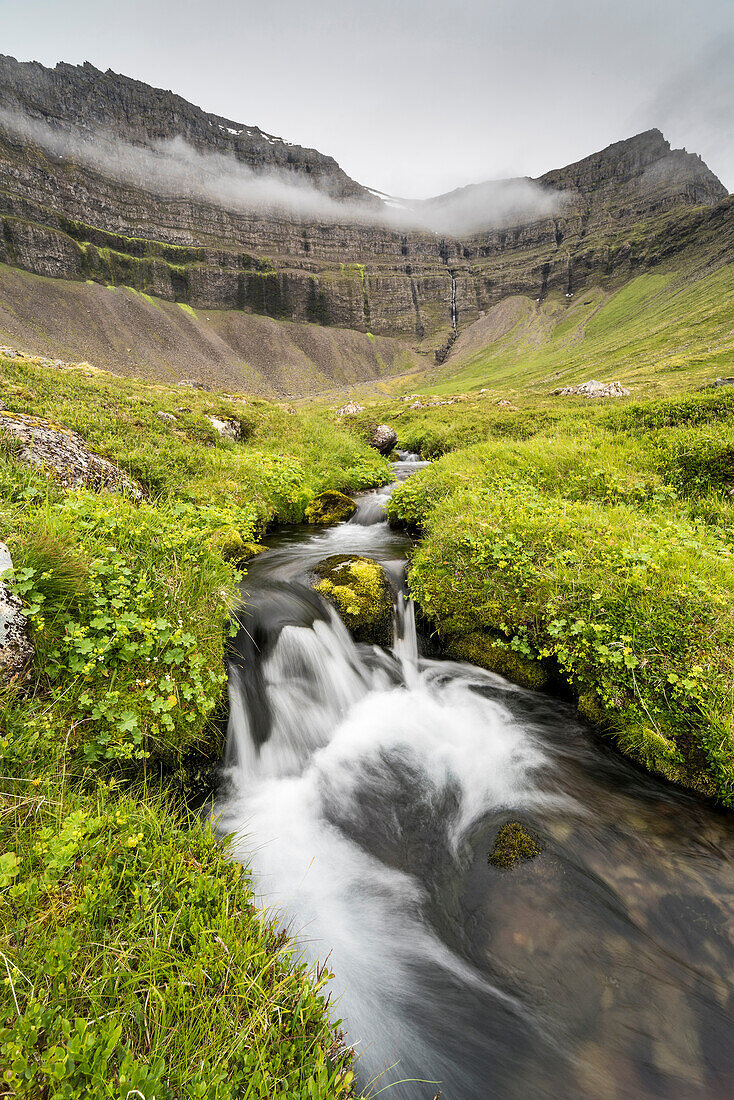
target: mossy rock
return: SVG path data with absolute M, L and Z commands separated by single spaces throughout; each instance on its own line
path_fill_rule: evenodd
M 536 836 L 519 822 L 513 821 L 502 826 L 497 835 L 493 848 L 488 857 L 488 862 L 494 866 L 504 869 L 512 868 L 519 862 L 531 860 L 541 854 L 542 848 Z
M 579 695 L 577 706 L 578 712 L 581 717 L 592 725 L 600 727 L 609 727 L 609 716 L 602 701 L 596 693 L 592 691 L 586 691 Z
M 255 542 L 244 540 L 239 532 L 234 527 L 223 527 L 214 533 L 212 537 L 212 543 L 220 552 L 225 560 L 231 562 L 238 567 L 242 566 L 253 557 L 265 551 L 267 548 Z
M 496 673 L 515 683 L 532 690 L 541 690 L 548 685 L 548 675 L 541 663 L 525 656 L 487 635 L 476 633 L 451 638 L 446 645 L 446 653 L 455 659 L 469 662 Z
M 332 490 L 327 490 L 313 498 L 304 511 L 309 524 L 330 525 L 346 521 L 353 515 L 357 507 L 356 502 L 345 494 Z
M 376 561 L 357 555 L 334 555 L 317 564 L 314 573 L 318 581 L 313 587 L 333 605 L 356 640 L 386 646 L 392 644 L 393 602 L 390 587 L 383 569 Z

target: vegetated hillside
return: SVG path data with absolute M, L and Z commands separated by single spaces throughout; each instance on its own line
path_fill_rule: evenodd
M 397 489 L 388 505 L 391 519 L 423 534 L 408 572 L 411 592 L 451 654 L 486 666 L 532 687 L 550 686 L 573 694 L 583 714 L 613 736 L 622 750 L 643 766 L 734 808 L 734 391 L 723 389 L 644 403 L 530 402 L 514 410 L 490 400 L 404 413 L 395 420 L 401 446 L 444 457 Z
M 0 342 L 29 354 L 71 360 L 84 359 L 119 374 L 153 378 L 173 383 L 180 379 L 193 378 L 216 387 L 266 395 L 299 395 L 426 368 L 427 360 L 401 341 L 388 337 L 377 337 L 348 329 L 279 321 L 243 311 L 203 309 L 166 301 L 127 287 L 49 279 L 0 264 Z
M 638 393 L 662 393 L 688 388 L 734 372 L 734 264 L 730 261 L 734 248 L 734 200 L 728 199 L 705 219 L 682 251 L 672 256 L 661 255 L 659 262 L 619 286 L 593 287 L 572 296 L 550 295 L 541 302 L 519 295 L 505 300 L 461 333 L 446 363 L 426 379 L 434 393 L 450 393 L 484 387 L 517 393 L 548 393 L 559 387 L 593 378 L 618 379 Z M 671 234 L 680 226 L 679 218 L 671 219 Z
M 85 366 L 62 370 L 0 356 L 0 533 L 11 550 L 15 570 L 11 585 L 29 615 L 35 657 L 27 677 L 0 683 L 2 777 L 0 781 L 0 950 L 6 975 L 0 1009 L 0 1061 L 6 1095 L 87 1098 L 136 1095 L 161 1100 L 293 1097 L 311 1100 L 351 1095 L 351 1051 L 343 1049 L 324 1000 L 325 973 L 307 972 L 290 943 L 256 907 L 247 873 L 234 864 L 186 802 L 203 789 L 200 775 L 218 761 L 222 747 L 223 656 L 238 582 L 268 523 L 301 521 L 313 495 L 327 488 L 351 491 L 386 481 L 387 462 L 327 417 L 236 397 L 124 380 Z M 144 490 L 142 502 L 123 492 L 65 489 L 60 479 L 25 460 L 10 429 L 20 416 L 47 417 L 80 433 L 95 452 L 120 465 Z M 227 419 L 240 440 L 223 439 L 208 417 Z
M 269 137 L 255 127 L 208 115 L 177 96 L 90 66 L 59 65 L 54 70 L 1 58 L 0 87 L 6 108 L 0 115 L 0 260 L 42 276 L 120 285 L 198 309 L 256 313 L 278 320 L 340 327 L 399 339 L 441 361 L 458 333 L 499 302 L 516 294 L 542 299 L 552 293 L 579 293 L 592 286 L 614 286 L 658 261 L 661 253 L 680 250 L 725 196 L 725 189 L 696 155 L 672 149 L 659 130 L 646 131 L 534 181 L 519 181 L 539 199 L 520 212 L 496 206 L 494 184 L 469 194 L 482 228 L 460 237 L 419 229 L 414 212 L 403 212 L 401 222 L 368 191 L 347 178 L 331 158 Z M 243 198 L 238 170 L 247 182 L 286 181 L 294 206 L 250 205 Z M 328 345 L 316 348 L 317 373 L 329 375 Z M 301 365 L 297 354 L 288 365 L 297 374 Z M 312 206 L 314 193 L 326 207 Z

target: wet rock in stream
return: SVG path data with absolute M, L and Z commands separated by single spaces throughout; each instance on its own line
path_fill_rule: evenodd
M 309 524 L 328 525 L 338 524 L 347 520 L 353 515 L 357 508 L 356 502 L 350 497 L 340 492 L 333 490 L 327 490 L 314 497 L 305 510 L 306 518 Z
M 497 835 L 494 846 L 488 857 L 488 862 L 496 867 L 506 869 L 513 867 L 517 863 L 531 860 L 541 854 L 542 848 L 537 838 L 521 822 L 513 821 L 502 826 Z
M 393 624 L 393 602 L 391 590 L 383 567 L 371 559 L 358 555 L 333 555 L 316 565 L 313 573 L 317 579 L 314 589 L 334 606 L 355 640 L 386 646 L 392 644 Z

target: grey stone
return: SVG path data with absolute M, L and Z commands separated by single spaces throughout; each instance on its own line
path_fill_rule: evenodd
M 340 417 L 351 416 L 357 415 L 364 411 L 364 407 L 353 401 L 349 401 L 349 402 L 337 410 L 336 415 Z
M 381 424 L 376 427 L 369 441 L 369 445 L 378 450 L 380 454 L 387 455 L 392 451 L 397 443 L 398 437 L 394 429 L 385 424 Z
M 566 396 L 581 396 L 591 399 L 607 397 L 616 397 L 629 395 L 630 390 L 623 387 L 619 381 L 608 383 L 603 383 L 596 380 L 590 380 L 578 385 L 566 387 L 553 391 L 553 395 Z
M 81 435 L 59 424 L 30 415 L 0 411 L 0 430 L 20 442 L 21 447 L 14 452 L 15 459 L 53 472 L 65 487 L 121 491 L 138 501 L 143 499 L 144 494 L 140 485 L 119 467 L 89 450 Z
M 27 618 L 22 609 L 22 602 L 12 594 L 8 585 L 2 578 L 13 566 L 9 550 L 4 543 L 0 543 L 0 686 L 5 686 L 21 676 L 34 657 L 34 648 L 30 638 Z
M 212 426 L 222 437 L 237 441 L 241 439 L 241 427 L 238 421 L 231 419 L 220 419 L 210 414 L 205 417 Z

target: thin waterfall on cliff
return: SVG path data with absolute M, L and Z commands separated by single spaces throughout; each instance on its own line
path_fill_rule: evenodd
M 451 308 L 452 326 L 454 335 L 458 335 L 458 332 L 457 321 L 458 323 L 456 296 L 456 279 L 454 273 L 450 271 L 451 283 Z

